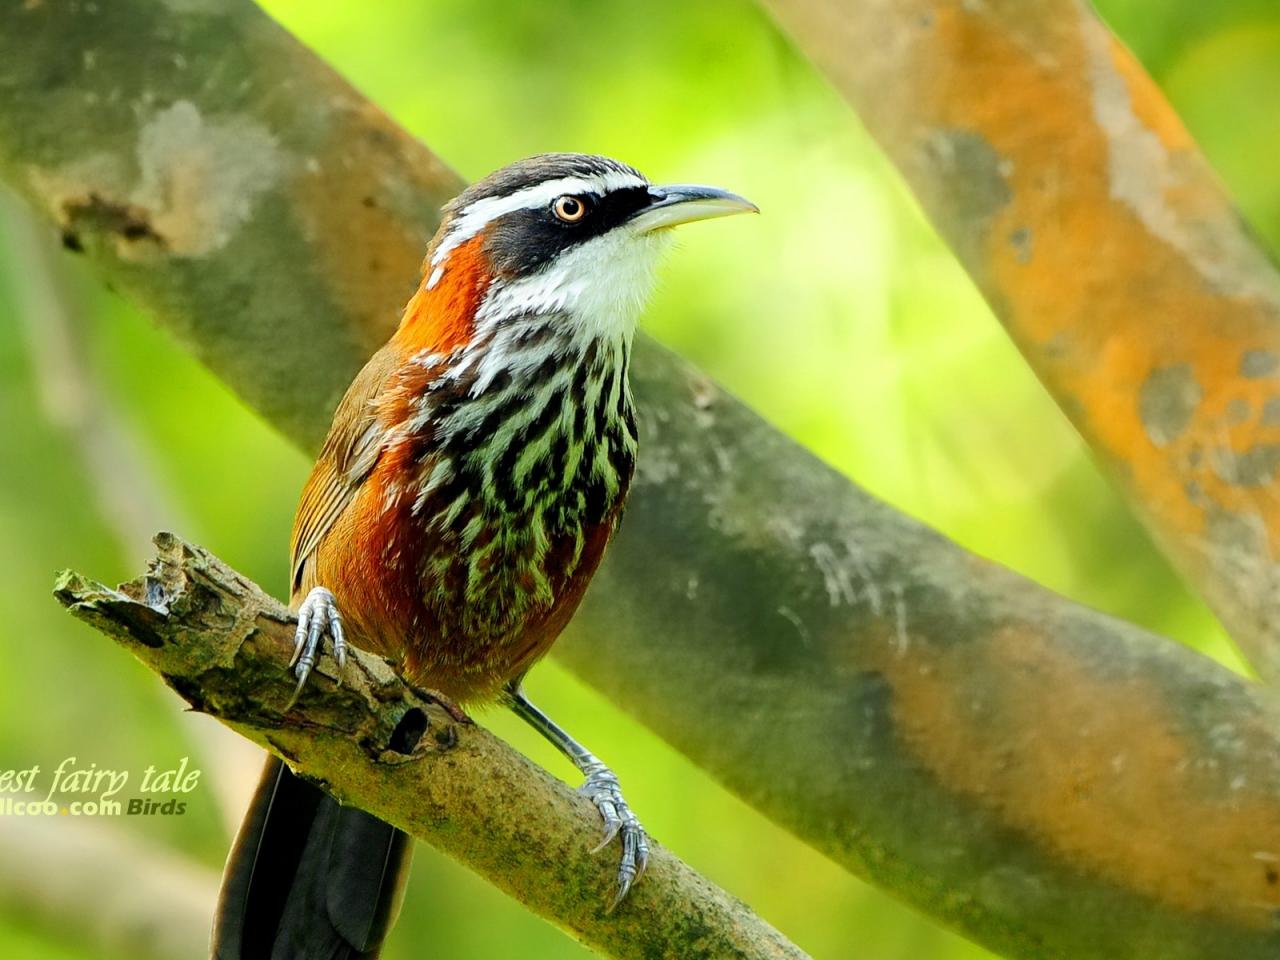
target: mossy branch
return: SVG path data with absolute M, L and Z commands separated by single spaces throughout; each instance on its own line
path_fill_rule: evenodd
M 147 574 L 114 590 L 70 571 L 61 575 L 55 595 L 74 615 L 113 638 L 164 679 L 186 702 L 283 758 L 296 772 L 457 858 L 530 908 L 604 955 L 623 959 L 663 956 L 773 960 L 806 956 L 745 906 L 703 878 L 657 843 L 646 875 L 614 913 L 607 912 L 615 879 L 614 847 L 592 856 L 601 826 L 592 804 L 474 723 L 459 721 L 423 692 L 408 688 L 380 659 L 354 650 L 337 685 L 336 664 L 326 656 L 295 706 L 289 706 L 293 682 L 288 668 L 295 618 L 285 607 L 207 552 L 168 533 L 156 537 L 157 553 Z

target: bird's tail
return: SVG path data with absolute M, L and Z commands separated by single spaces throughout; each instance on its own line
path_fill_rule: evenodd
M 358 809 L 343 806 L 319 788 L 296 777 L 278 758 L 270 757 L 229 856 L 214 923 L 210 955 L 216 960 L 347 960 L 377 957 L 383 940 L 398 912 L 411 855 L 411 840 L 405 833 Z

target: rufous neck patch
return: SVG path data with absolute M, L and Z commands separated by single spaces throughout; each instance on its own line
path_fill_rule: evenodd
M 439 274 L 432 283 L 431 273 L 427 274 L 406 306 L 395 338 L 403 343 L 410 352 L 446 353 L 470 341 L 474 332 L 476 311 L 492 278 L 483 248 L 484 237 L 482 233 L 453 248 L 445 262 L 435 269 Z

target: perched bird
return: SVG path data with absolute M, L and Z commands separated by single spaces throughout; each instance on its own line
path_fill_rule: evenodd
M 647 840 L 612 771 L 531 703 L 520 686 L 527 671 L 545 653 L 574 613 L 619 522 L 638 451 L 636 421 L 628 377 L 633 332 L 671 226 L 757 209 L 742 197 L 702 185 L 653 186 L 631 166 L 595 155 L 549 154 L 521 160 L 477 182 L 450 203 L 425 256 L 423 278 L 391 340 L 362 368 L 339 405 L 323 449 L 301 496 L 292 536 L 292 600 L 299 614 L 295 674 L 301 691 L 327 637 L 340 668 L 348 642 L 389 659 L 406 681 L 462 705 L 500 699 L 575 763 L 604 822 L 603 845 L 620 836 L 617 903 L 645 868 Z M 213 938 L 213 955 L 224 960 L 374 957 L 393 920 L 410 852 L 408 837 L 370 815 L 340 804 L 272 760 L 229 858 Z

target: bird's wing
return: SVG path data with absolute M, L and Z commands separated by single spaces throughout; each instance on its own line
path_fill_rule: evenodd
M 340 402 L 320 455 L 304 488 L 295 516 L 291 541 L 291 589 L 295 603 L 299 600 L 306 584 L 306 568 L 321 541 L 351 502 L 379 459 L 384 432 L 375 404 L 395 366 L 394 352 L 385 348 L 373 356 L 356 377 Z

